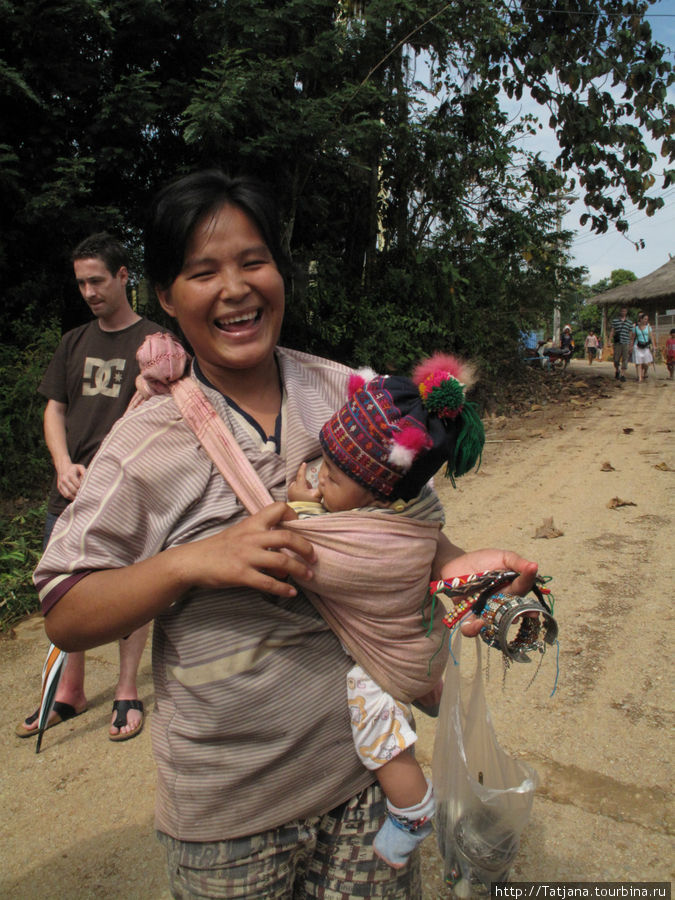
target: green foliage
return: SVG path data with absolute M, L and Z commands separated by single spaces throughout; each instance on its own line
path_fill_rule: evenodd
M 51 462 L 44 440 L 42 426 L 42 414 L 45 400 L 37 394 L 37 387 L 60 338 L 59 330 L 52 324 L 39 333 L 39 337 L 22 350 L 10 345 L 0 345 L 0 382 L 4 385 L 0 398 L 0 442 L 3 448 L 3 464 L 0 474 L 0 497 L 17 496 L 37 497 L 43 495 L 52 471 Z
M 602 279 L 590 286 L 590 295 L 595 295 L 633 281 L 637 280 L 637 276 L 632 271 L 624 269 L 614 269 L 611 273 L 609 278 Z
M 0 525 L 3 535 L 3 541 L 0 547 L 0 630 L 5 631 L 15 622 L 38 609 L 38 597 L 32 581 L 32 573 L 41 555 L 46 505 L 46 501 L 39 506 L 28 508 L 22 512 L 14 515 L 0 515 Z
M 569 235 L 557 233 L 559 216 L 569 192 L 582 190 L 591 229 L 626 231 L 625 204 L 629 198 L 649 215 L 662 206 L 662 193 L 674 177 L 673 106 L 667 101 L 674 74 L 665 49 L 651 39 L 645 0 L 597 0 L 538 7 L 518 2 L 461 0 L 445 5 L 424 0 L 357 3 L 341 0 L 262 0 L 254 6 L 243 0 L 115 0 L 64 0 L 55 6 L 32 0 L 1 0 L 0 5 L 0 199 L 8 224 L 0 237 L 0 278 L 4 288 L 0 325 L 6 345 L 23 347 L 47 318 L 69 328 L 80 322 L 68 259 L 70 248 L 88 232 L 106 228 L 126 239 L 137 259 L 147 200 L 169 177 L 204 165 L 257 174 L 274 186 L 296 269 L 284 339 L 296 347 L 385 368 L 405 368 L 418 356 L 438 347 L 480 357 L 488 370 L 514 357 L 520 324 L 547 321 L 556 300 L 574 310 L 582 277 L 568 262 Z M 561 152 L 551 165 L 527 149 L 526 137 L 536 135 L 540 125 L 531 114 L 509 119 L 500 105 L 504 89 L 511 98 L 533 97 L 555 131 Z M 662 183 L 657 183 L 648 141 L 654 142 L 666 163 Z

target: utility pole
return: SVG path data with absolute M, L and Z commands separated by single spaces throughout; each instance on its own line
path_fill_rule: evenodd
M 560 295 L 558 290 L 558 295 L 554 300 L 553 323 L 553 329 L 552 336 L 554 344 L 559 344 L 561 334 Z M 559 247 L 560 235 L 562 228 L 562 189 L 558 190 L 556 205 L 557 206 L 556 227 L 556 232 L 558 236 L 558 245 Z

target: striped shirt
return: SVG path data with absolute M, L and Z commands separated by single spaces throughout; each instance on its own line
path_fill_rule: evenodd
M 618 342 L 622 344 L 626 344 L 630 343 L 633 327 L 633 323 L 627 318 L 622 320 L 619 316 L 618 318 L 613 319 L 611 326 L 612 330 L 615 342 L 618 336 Z
M 333 634 L 305 597 L 279 598 L 239 587 L 226 590 L 194 589 L 154 621 L 153 666 L 156 706 L 152 719 L 153 749 L 158 769 L 156 828 L 183 841 L 214 841 L 257 833 L 301 817 L 322 814 L 356 794 L 372 780 L 354 752 L 346 702 L 345 679 L 350 663 Z M 171 397 L 156 397 L 119 419 L 89 468 L 77 498 L 60 519 L 34 577 L 46 613 L 74 583 L 92 571 L 127 566 L 171 547 L 209 536 L 244 519 L 246 513 L 181 416 Z M 301 462 L 320 455 L 319 429 L 346 397 L 348 368 L 298 352 L 277 349 L 284 390 L 280 454 L 266 444 L 231 411 L 224 396 L 205 386 L 205 393 L 230 428 L 275 500 L 283 500 Z

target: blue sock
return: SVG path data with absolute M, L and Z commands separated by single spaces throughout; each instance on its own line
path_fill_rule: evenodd
M 406 865 L 410 854 L 420 842 L 432 832 L 431 819 L 436 811 L 432 785 L 428 782 L 428 789 L 422 801 L 413 807 L 399 809 L 387 801 L 387 818 L 375 838 L 373 844 L 374 852 L 393 868 L 401 868 Z

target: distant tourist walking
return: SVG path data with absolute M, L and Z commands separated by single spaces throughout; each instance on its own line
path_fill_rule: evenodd
M 593 329 L 591 329 L 585 339 L 584 346 L 589 366 L 590 366 L 596 357 L 599 345 L 598 338 Z
M 619 316 L 613 319 L 611 327 L 611 339 L 613 342 L 613 357 L 615 372 L 615 378 L 625 382 L 625 374 L 627 369 L 630 351 L 632 337 L 633 323 L 627 318 L 628 308 L 623 306 L 620 310 Z
M 641 312 L 638 316 L 638 320 L 632 331 L 632 350 L 633 360 L 635 364 L 637 380 L 640 383 L 647 379 L 649 363 L 653 363 L 654 359 L 651 351 L 652 345 L 652 329 L 649 323 L 649 318 L 647 313 Z

